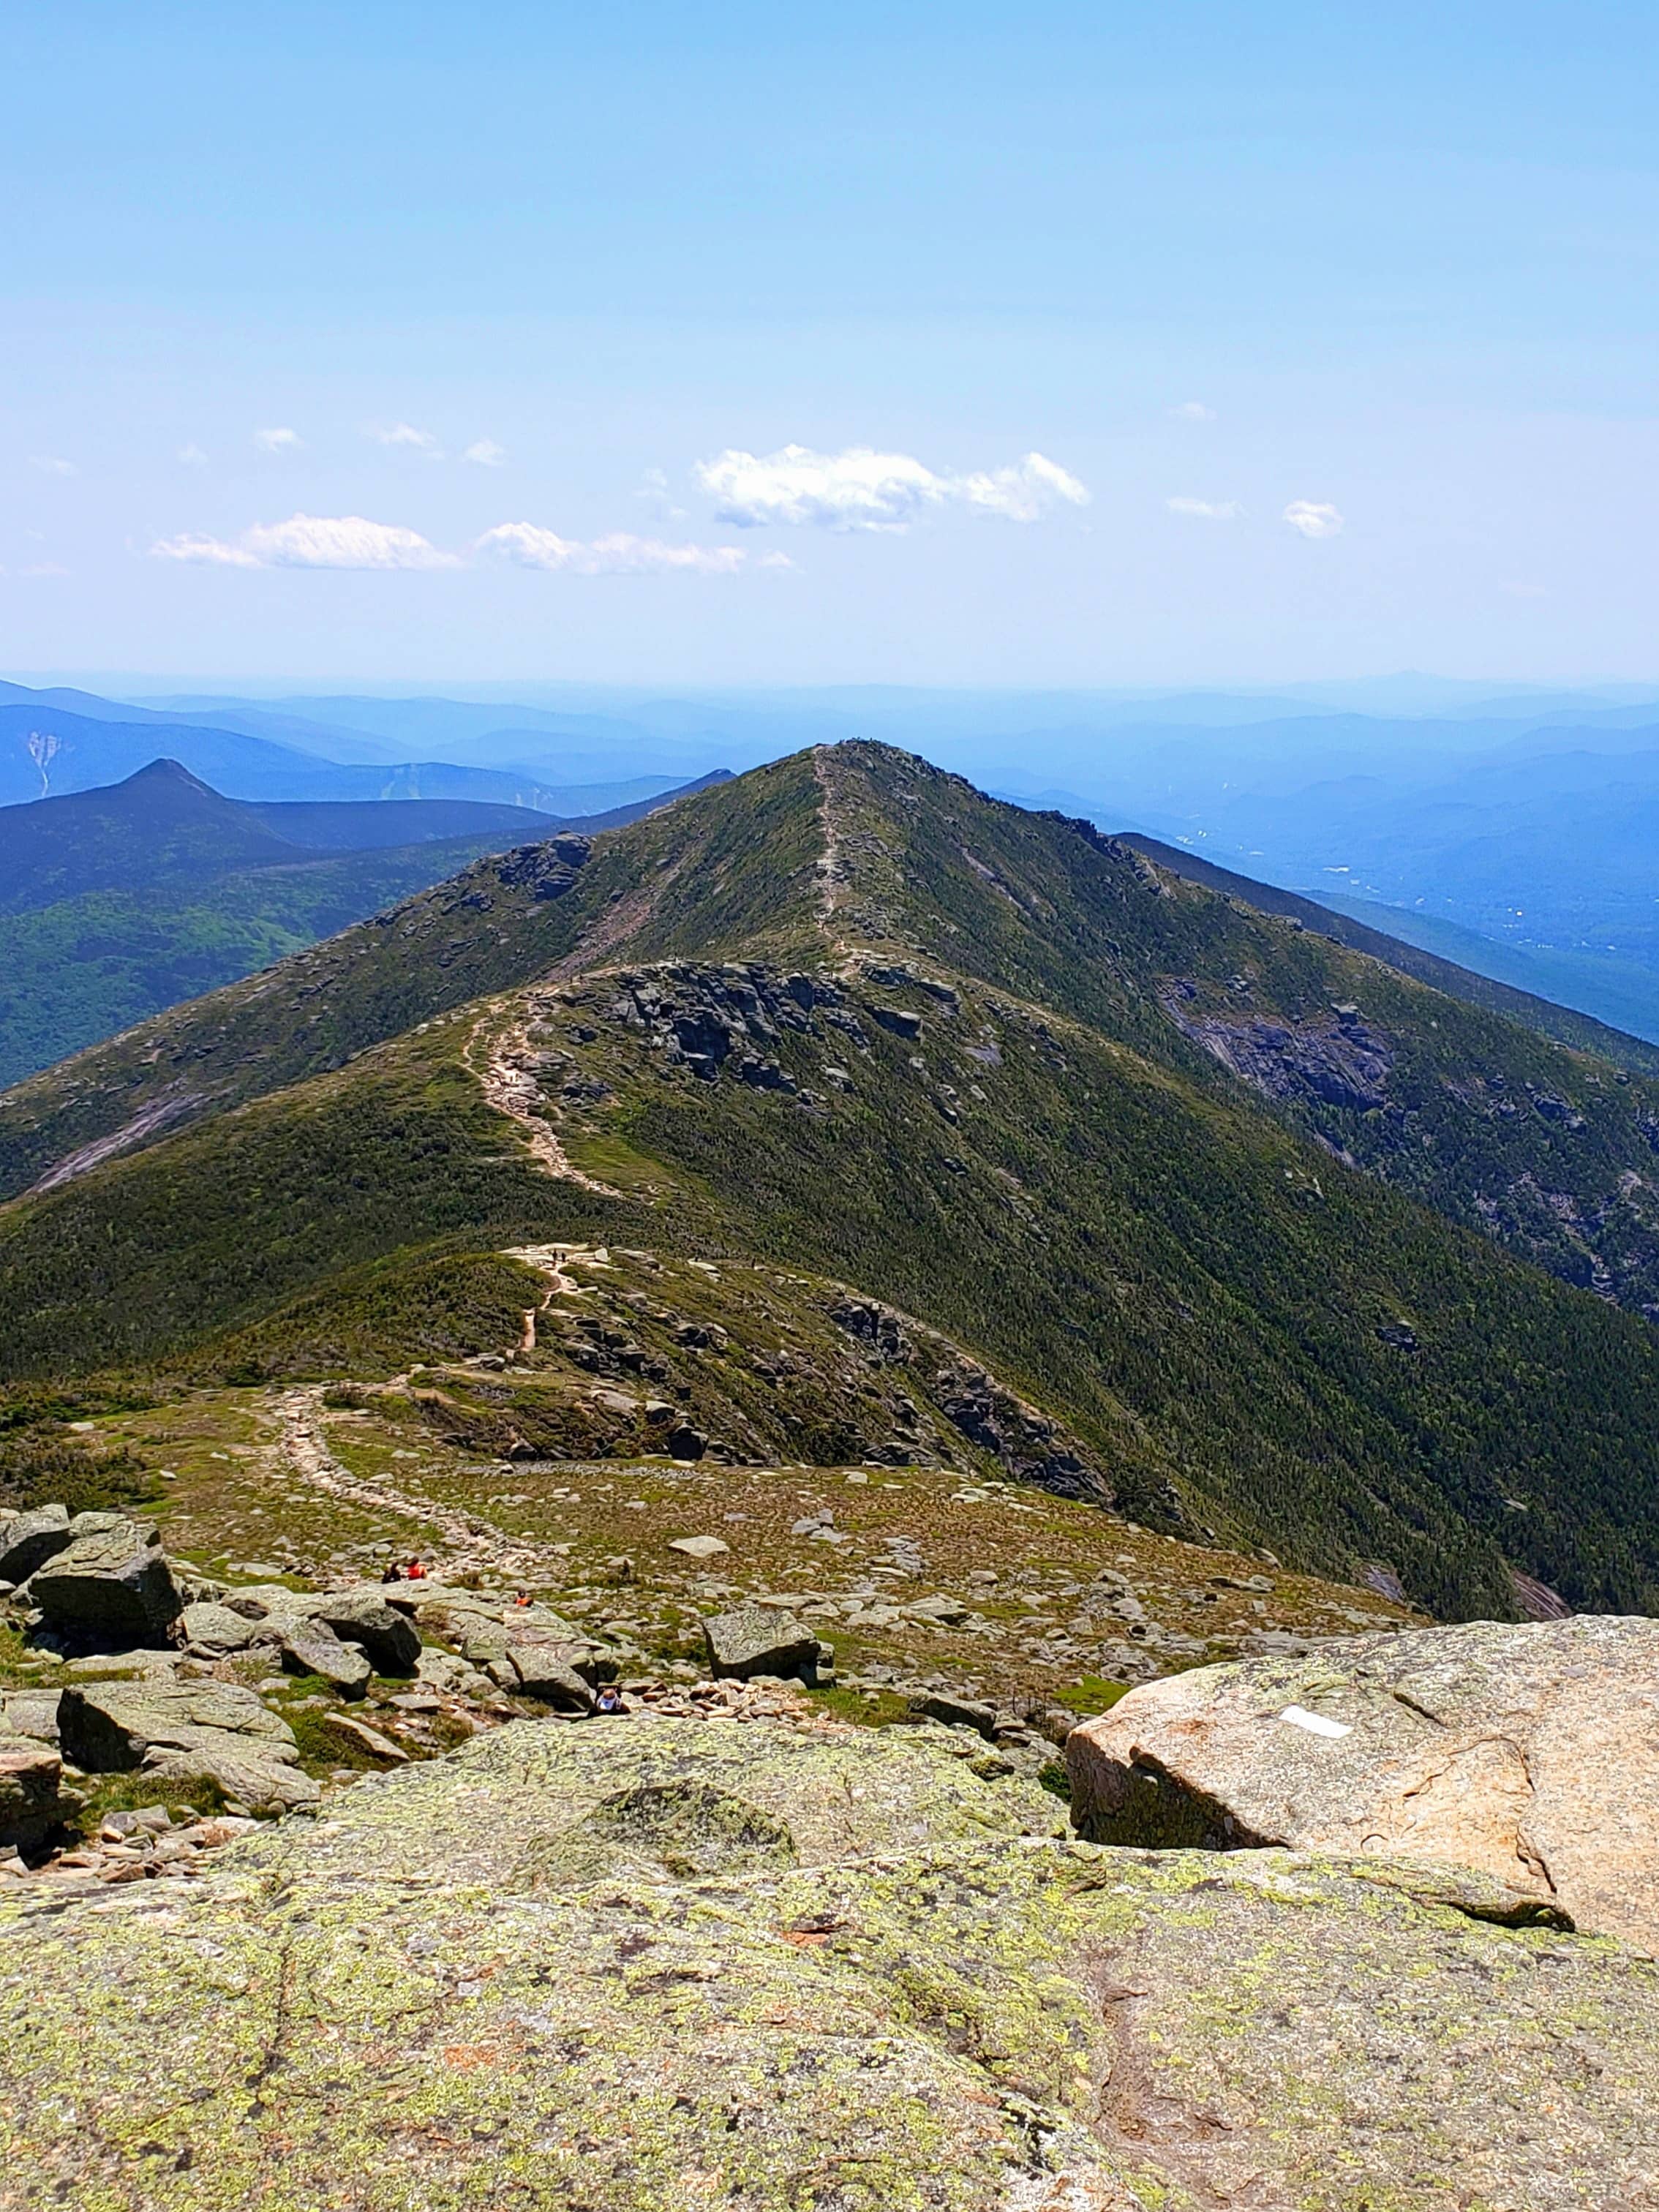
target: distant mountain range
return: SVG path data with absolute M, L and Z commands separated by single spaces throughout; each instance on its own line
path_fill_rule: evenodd
M 113 786 L 0 808 L 0 1087 L 181 1000 L 246 974 L 453 872 L 479 854 L 547 838 L 562 827 L 561 817 L 520 807 L 443 799 L 346 801 L 243 801 L 222 796 L 177 761 L 158 759 Z M 663 794 L 576 820 L 586 830 L 623 824 L 668 802 Z
M 172 757 L 216 789 L 234 799 L 299 801 L 456 799 L 530 809 L 563 818 L 602 813 L 681 787 L 681 779 L 638 776 L 586 786 L 557 781 L 557 769 L 483 768 L 447 761 L 357 762 L 325 757 L 288 742 L 223 724 L 152 713 L 121 720 L 112 710 L 94 715 L 37 694 L 20 702 L 9 685 L 0 695 L 0 806 L 87 790 L 119 781 L 158 757 Z

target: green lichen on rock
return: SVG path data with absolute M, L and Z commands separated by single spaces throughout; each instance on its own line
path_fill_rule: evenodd
M 1282 1853 L 1155 1855 L 1067 1840 L 1053 1799 L 1018 1782 L 981 1784 L 927 1733 L 644 1720 L 512 1728 L 229 1846 L 201 1881 L 134 1886 L 91 1905 L 0 1921 L 0 2204 L 100 2212 L 643 2212 L 717 2203 L 763 2212 L 1178 2212 L 1231 2203 L 1317 2212 L 1652 2207 L 1651 2111 L 1659 2080 L 1659 1971 L 1609 1942 L 1493 1926 L 1441 1902 L 1434 1875 Z

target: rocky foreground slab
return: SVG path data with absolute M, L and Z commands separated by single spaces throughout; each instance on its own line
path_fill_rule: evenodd
M 1200 1668 L 1141 1687 L 1067 1740 L 1074 1811 L 1084 1833 L 1113 1843 L 1229 1849 L 1273 1844 L 1460 1863 L 1492 1877 L 1522 1914 L 1531 1907 L 1559 1909 L 1581 1930 L 1614 1935 L 1659 1951 L 1659 1620 L 1582 1616 L 1523 1626 L 1486 1623 L 1329 1642 L 1308 1656 Z
M 1020 1778 L 981 1781 L 934 1727 L 866 1731 L 818 1719 L 697 1720 L 639 1716 L 614 1722 L 520 1723 L 227 1844 L 192 1883 L 138 1883 L 67 1908 L 0 1899 L 0 2204 L 25 2209 L 421 2212 L 657 2212 L 716 2203 L 762 2212 L 1184 2212 L 1233 2204 L 1266 2212 L 1435 2212 L 1475 2204 L 1517 2212 L 1646 2212 L 1658 2203 L 1659 1968 L 1613 1943 L 1475 1917 L 1507 1894 L 1479 1874 L 1285 1851 L 1148 1853 L 1073 1839 L 1059 1801 Z

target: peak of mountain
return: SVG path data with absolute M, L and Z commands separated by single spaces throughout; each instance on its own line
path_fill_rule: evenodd
M 1272 1548 L 1308 1569 L 1404 1589 L 1437 1611 L 1512 1615 L 1541 1583 L 1578 1606 L 1659 1606 L 1659 1266 L 1654 1192 L 1659 1087 L 1280 917 L 1179 878 L 1084 823 L 1002 805 L 914 756 L 860 742 L 793 756 L 597 838 L 566 835 L 492 857 L 330 940 L 32 1079 L 0 1099 L 0 1344 L 11 1374 L 181 1362 L 244 1379 L 412 1358 L 433 1326 L 432 1260 L 579 1243 L 836 1282 L 907 1343 L 931 1329 L 1018 1397 L 1050 1443 L 1022 1448 L 1024 1479 L 1092 1492 L 1149 1527 Z M 1009 1416 L 966 1381 L 939 1385 L 982 1449 L 1008 1437 Z M 785 1431 L 745 1448 L 832 1453 L 833 1442 L 780 1383 Z M 481 1327 L 465 1299 L 442 1325 L 450 1345 Z

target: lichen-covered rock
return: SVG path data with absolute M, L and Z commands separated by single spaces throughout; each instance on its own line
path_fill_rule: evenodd
M 388 1604 L 379 1588 L 363 1588 L 303 1596 L 296 1601 L 295 1609 L 324 1626 L 341 1639 L 361 1646 L 376 1671 L 389 1674 L 412 1674 L 422 1651 L 421 1637 L 416 1628 L 403 1613 Z
M 216 1781 L 226 1794 L 257 1811 L 291 1809 L 317 1802 L 319 1787 L 300 1770 L 293 1730 L 251 1691 L 234 1685 L 149 1681 L 76 1684 L 64 1689 L 58 1711 L 64 1756 L 88 1773 L 139 1770 L 161 1777 L 204 1776 Z
M 52 1830 L 79 1810 L 84 1801 L 63 1785 L 61 1757 L 52 1746 L 39 1740 L 0 1733 L 0 1845 L 31 1850 L 45 1840 Z
M 323 1621 L 304 1618 L 270 1620 L 254 1632 L 256 1646 L 270 1645 L 276 1650 L 286 1672 L 316 1675 L 352 1700 L 365 1696 L 373 1674 L 368 1656 L 358 1647 L 342 1641 Z
M 514 1679 L 507 1686 L 562 1711 L 581 1713 L 592 1710 L 593 1690 L 573 1662 L 581 1655 L 580 1648 L 541 1642 L 509 1644 L 505 1660 Z
M 818 1639 L 810 1628 L 771 1607 L 747 1606 L 705 1620 L 702 1626 L 710 1670 L 715 1679 L 747 1679 L 761 1674 L 815 1680 L 819 1652 Z
M 245 1649 L 254 1639 L 255 1622 L 219 1602 L 199 1601 L 186 1604 L 180 1617 L 180 1631 L 187 1645 L 206 1656 L 222 1656 Z
M 0 2197 L 20 2211 L 167 2212 L 1150 2212 L 1249 2204 L 1262 2212 L 1655 2211 L 1651 2113 L 1659 2087 L 1659 1969 L 1611 1944 L 1471 1918 L 1491 1882 L 1394 1863 L 1337 1865 L 1290 1853 L 1151 1855 L 1064 1840 L 1054 1801 L 1018 1782 L 978 1783 L 933 1729 L 884 1732 L 639 1718 L 623 1726 L 512 1727 L 228 1847 L 191 1884 L 142 1884 L 38 1917 L 0 1891 Z
M 1075 1814 L 1084 1832 L 1102 1840 L 1168 1846 L 1275 1844 L 1456 1863 L 1492 1875 L 1518 1901 L 1564 1910 L 1577 1926 L 1659 1949 L 1659 1620 L 1580 1616 L 1522 1626 L 1481 1623 L 1324 1643 L 1305 1658 L 1266 1659 L 1194 1670 L 1145 1686 L 1066 1738 Z
M 33 1575 L 29 1594 L 54 1626 L 76 1632 L 107 1647 L 119 1648 L 161 1639 L 183 1610 L 183 1601 L 155 1529 L 115 1516 L 96 1516 L 106 1524 L 76 1536 Z
M 0 1518 L 0 1579 L 14 1585 L 22 1583 L 40 1567 L 70 1544 L 70 1517 L 66 1507 L 58 1503 Z

